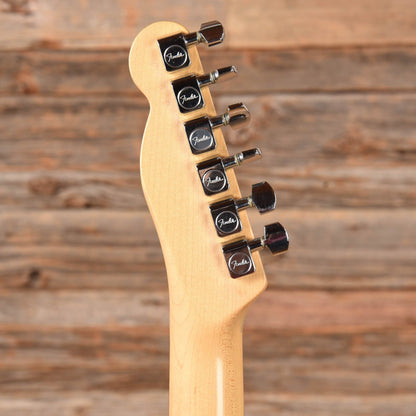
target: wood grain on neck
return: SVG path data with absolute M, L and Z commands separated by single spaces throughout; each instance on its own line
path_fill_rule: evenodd
M 169 73 L 165 70 L 157 40 L 179 32 L 189 33 L 184 27 L 172 22 L 159 22 L 148 27 L 139 34 L 132 45 L 129 64 L 132 77 L 138 87 L 148 98 L 151 108 L 142 143 L 140 161 L 143 190 L 160 239 L 168 275 L 170 303 L 170 416 L 243 416 L 243 388 L 241 332 L 246 308 L 265 288 L 266 282 L 262 264 L 258 253 L 252 253 L 257 271 L 247 277 L 231 279 L 220 248 L 223 244 L 236 238 L 253 238 L 246 212 L 240 214 L 243 231 L 231 237 L 221 238 L 217 236 L 209 210 L 209 203 L 219 199 L 215 196 L 209 197 L 204 194 L 195 167 L 198 162 L 216 156 L 228 156 L 224 139 L 220 129 L 215 129 L 216 149 L 199 155 L 193 155 L 190 150 L 183 123 L 203 115 L 214 116 L 216 112 L 208 88 L 202 88 L 205 107 L 187 114 L 181 114 L 172 90 L 171 81 L 192 74 L 200 75 L 204 72 L 195 46 L 189 48 L 191 66 Z M 234 171 L 227 171 L 230 187 L 221 197 L 241 197 Z

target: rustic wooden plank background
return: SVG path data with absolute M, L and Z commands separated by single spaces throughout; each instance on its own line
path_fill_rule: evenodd
M 269 179 L 277 189 L 280 207 L 276 215 L 288 228 L 293 242 L 290 253 L 277 260 L 263 256 L 271 285 L 249 311 L 245 334 L 246 415 L 329 416 L 415 416 L 416 408 L 416 0 L 330 0 L 276 1 L 220 0 L 186 2 L 182 0 L 145 2 L 129 0 L 0 0 L 0 415 L 5 416 L 154 416 L 167 415 L 168 359 L 168 321 L 166 277 L 159 244 L 141 192 L 138 171 L 138 146 L 149 107 L 133 85 L 128 74 L 127 57 L 130 43 L 140 29 L 155 20 L 175 20 L 195 30 L 203 20 L 219 19 L 225 24 L 227 38 L 224 46 L 199 50 L 206 70 L 235 63 L 240 69 L 238 80 L 211 89 L 219 112 L 236 100 L 246 102 L 254 116 L 250 127 L 241 133 L 225 132 L 232 151 L 258 144 L 264 151 L 264 161 L 239 168 L 238 177 L 243 192 L 247 192 L 254 179 Z M 252 225 L 259 233 L 265 219 L 251 212 Z

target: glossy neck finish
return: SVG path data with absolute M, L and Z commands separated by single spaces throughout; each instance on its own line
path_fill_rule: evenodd
M 242 337 L 242 316 L 221 326 L 204 327 L 195 320 L 194 324 L 179 322 L 171 312 L 170 335 L 170 393 L 169 397 L 170 407 L 169 416 L 243 416 L 244 412 L 243 383 Z

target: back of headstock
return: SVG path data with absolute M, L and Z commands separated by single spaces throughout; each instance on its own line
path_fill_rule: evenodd
M 143 190 L 160 239 L 168 274 L 170 309 L 170 416 L 211 416 L 216 415 L 243 416 L 242 324 L 246 308 L 266 287 L 266 278 L 257 248 L 268 247 L 275 255 L 288 249 L 288 238 L 284 229 L 278 222 L 265 227 L 265 237 L 254 239 L 245 209 L 255 207 L 262 213 L 275 209 L 276 201 L 275 193 L 266 182 L 253 185 L 252 194 L 246 198 L 241 195 L 233 168 L 248 160 L 255 160 L 261 157 L 260 149 L 249 149 L 232 156 L 228 154 L 221 127 L 228 125 L 237 128 L 249 121 L 249 112 L 242 103 L 230 105 L 223 114 L 217 115 L 207 86 L 235 75 L 237 70 L 232 66 L 204 73 L 196 47 L 200 42 L 211 46 L 221 42 L 224 36 L 221 24 L 212 22 L 202 25 L 200 31 L 190 33 L 181 25 L 170 22 L 159 22 L 145 28 L 136 38 L 131 49 L 129 63 L 133 80 L 149 101 L 151 108 L 141 146 L 140 165 Z
M 274 250 L 277 241 L 254 239 L 245 208 L 261 205 L 267 202 L 273 205 L 274 192 L 265 185 L 257 184 L 257 205 L 254 191 L 252 197 L 242 199 L 233 168 L 249 158 L 256 159 L 262 155 L 257 148 L 229 157 L 221 127 L 227 124 L 235 129 L 249 120 L 249 113 L 243 104 L 232 104 L 223 115 L 217 115 L 207 86 L 235 75 L 236 69 L 232 66 L 205 73 L 202 67 L 196 47 L 197 43 L 206 43 L 210 46 L 221 42 L 224 36 L 222 26 L 217 22 L 206 23 L 198 32 L 190 33 L 181 25 L 170 22 L 158 22 L 147 27 L 137 36 L 132 46 L 129 60 L 130 72 L 135 83 L 148 99 L 151 108 L 142 143 L 140 161 L 143 190 L 159 235 L 167 268 L 171 301 L 188 297 L 190 310 L 201 312 L 207 321 L 216 322 L 241 310 L 265 288 L 266 282 L 260 255 L 253 250 L 265 244 Z M 286 232 L 274 226 L 272 239 L 282 242 L 274 251 L 282 251 L 287 245 Z M 215 301 L 220 301 L 216 308 Z

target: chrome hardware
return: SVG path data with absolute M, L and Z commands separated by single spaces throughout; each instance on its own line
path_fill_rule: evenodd
M 224 31 L 222 25 L 217 21 L 210 21 L 212 22 L 203 23 L 199 31 L 186 34 L 180 33 L 158 40 L 161 53 L 165 64 L 166 70 L 170 72 L 189 66 L 191 62 L 188 53 L 187 46 L 204 42 L 209 46 L 213 46 L 222 42 L 224 38 Z
M 234 78 L 237 74 L 237 68 L 234 66 L 230 66 L 226 67 L 220 68 L 211 72 L 197 77 L 198 82 L 200 87 L 201 87 L 213 84 L 220 80 L 226 80 Z
M 289 247 L 289 237 L 287 232 L 283 226 L 278 222 L 264 226 L 264 236 L 259 238 L 254 239 L 248 242 L 248 245 L 251 251 L 254 251 L 258 249 L 267 247 L 273 255 L 281 254 L 287 251 Z
M 222 158 L 214 158 L 201 163 L 197 165 L 198 171 L 204 191 L 208 196 L 228 189 L 228 179 L 224 170 L 240 165 L 247 160 L 255 160 L 261 157 L 261 152 L 259 148 L 254 148 L 239 153 L 233 156 Z M 199 143 L 191 140 L 195 140 L 195 132 L 203 132 L 199 129 L 193 132 L 190 139 L 191 146 L 194 146 Z M 208 142 L 209 137 L 207 131 L 204 135 L 200 134 L 198 137 L 204 138 L 205 136 Z
M 210 205 L 210 210 L 216 229 L 218 235 L 222 237 L 228 235 L 241 231 L 241 224 L 238 211 L 252 207 L 256 207 L 261 214 L 269 211 L 275 208 L 276 203 L 275 194 L 272 188 L 267 182 L 263 182 L 252 186 L 253 191 L 251 196 L 246 198 L 242 198 L 238 200 L 230 199 L 223 200 Z
M 245 125 L 249 122 L 250 118 L 250 114 L 246 106 L 242 103 L 238 103 L 227 106 L 227 110 L 224 114 L 213 117 L 209 119 L 212 128 L 220 126 L 226 126 L 228 125 L 234 129 L 241 127 Z
M 248 241 L 246 240 L 242 240 L 228 244 L 223 247 L 223 252 L 231 277 L 236 278 L 255 272 L 255 266 L 250 252 L 252 252 L 261 248 L 267 247 L 273 255 L 281 254 L 287 251 L 289 247 L 289 238 L 287 233 L 283 226 L 277 222 L 264 226 L 264 235 L 265 236 Z
M 238 199 L 235 203 L 237 210 L 245 209 L 251 207 L 256 207 L 261 214 L 262 214 L 274 209 L 276 206 L 276 196 L 274 190 L 267 182 L 263 182 L 252 185 L 252 195 L 249 197 Z
M 211 21 L 202 24 L 199 31 L 187 34 L 183 36 L 184 39 L 187 45 L 198 44 L 204 42 L 210 47 L 221 43 L 224 39 L 224 31 L 223 27 L 221 23 L 217 21 Z
M 185 123 L 185 128 L 191 149 L 194 154 L 198 154 L 210 150 L 214 149 L 216 145 L 212 129 L 222 126 L 230 125 L 233 128 L 239 128 L 248 122 L 250 118 L 250 114 L 245 105 L 241 103 L 237 103 L 229 106 L 224 114 L 212 117 L 207 117 L 205 116 Z M 243 157 L 249 159 L 249 155 Z
M 251 160 L 252 161 L 258 160 L 262 157 L 261 150 L 258 148 L 253 148 L 241 152 L 229 157 L 227 157 L 222 159 L 222 163 L 225 169 L 234 168 L 232 167 L 240 166 L 243 162 Z
M 209 195 L 213 194 L 218 193 L 227 189 L 228 189 L 228 181 L 226 175 L 224 171 L 219 169 L 210 169 L 206 170 L 201 179 L 204 187 L 205 193 Z
M 204 107 L 204 102 L 197 77 L 193 75 L 173 81 L 172 84 L 173 88 L 177 101 L 180 111 L 184 113 L 192 111 Z
M 229 244 L 223 247 L 223 252 L 230 274 L 232 278 L 238 278 L 254 272 L 255 270 L 255 265 L 252 257 L 251 252 L 246 240 L 241 240 L 236 242 Z
M 173 89 L 181 112 L 188 112 L 204 107 L 204 102 L 200 88 L 217 82 L 220 79 L 227 79 L 234 76 L 238 70 L 233 66 L 227 67 L 218 69 L 210 73 L 199 76 L 192 75 L 184 78 L 181 78 L 172 82 Z
M 190 60 L 186 44 L 182 34 L 178 34 L 162 39 L 158 40 L 159 46 L 164 63 L 167 71 L 171 72 L 190 65 Z

